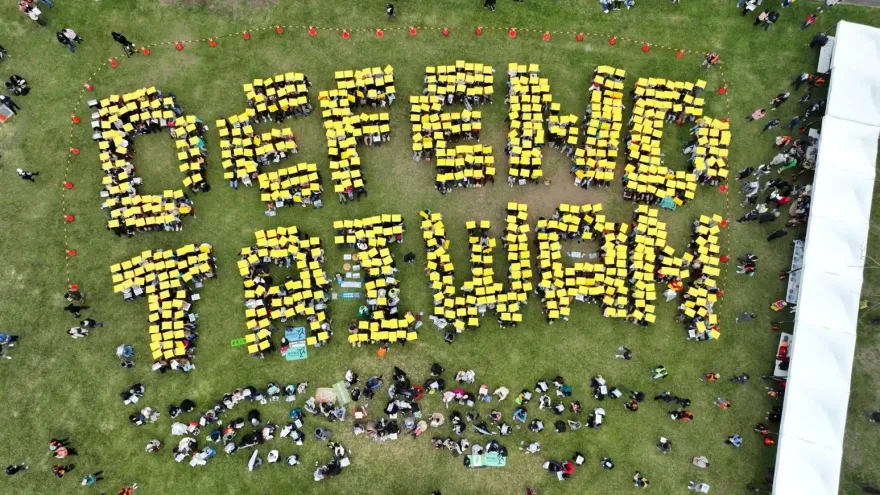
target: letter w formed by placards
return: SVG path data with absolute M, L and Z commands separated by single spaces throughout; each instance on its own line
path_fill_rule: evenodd
M 311 237 L 292 226 L 254 232 L 256 240 L 255 245 L 241 249 L 238 270 L 244 281 L 246 326 L 248 332 L 245 337 L 249 354 L 260 355 L 271 348 L 271 333 L 275 328 L 272 322 L 277 320 L 283 323 L 298 317 L 306 318 L 309 330 L 306 345 L 319 346 L 328 343 L 332 334 L 327 303 L 330 289 L 324 269 L 324 254 L 319 237 Z M 283 283 L 276 283 L 269 271 L 272 265 L 285 269 L 294 269 L 299 277 L 286 277 Z
M 454 187 L 483 187 L 489 179 L 494 182 L 495 164 L 491 146 L 479 143 L 482 126 L 482 112 L 474 108 L 492 102 L 494 70 L 491 66 L 459 60 L 453 65 L 426 67 L 424 94 L 410 96 L 413 161 L 430 160 L 435 154 L 437 166 L 435 184 L 437 189 L 444 194 Z M 461 103 L 464 107 L 460 112 L 443 112 L 443 107 Z M 473 144 L 457 144 L 463 141 L 477 141 Z
M 88 102 L 89 107 L 97 109 L 92 115 L 93 139 L 98 143 L 101 166 L 106 175 L 102 181 L 102 208 L 109 211 L 108 227 L 118 235 L 129 235 L 151 231 L 169 231 L 182 229 L 181 217 L 193 213 L 192 203 L 181 190 L 167 190 L 158 195 L 142 195 L 137 193 L 137 187 L 142 185 L 142 179 L 134 175 L 133 150 L 135 137 L 168 129 L 175 141 L 180 170 L 184 175 L 183 184 L 193 192 L 200 192 L 206 187 L 205 166 L 206 147 L 203 137 L 207 128 L 193 115 L 185 115 L 173 96 L 163 95 L 155 86 Z
M 338 71 L 335 74 L 337 89 L 320 92 L 319 99 L 328 147 L 329 165 L 334 183 L 334 192 L 338 194 L 342 203 L 367 193 L 361 160 L 357 150 L 358 145 L 377 147 L 390 139 L 390 114 L 386 111 L 370 114 L 364 113 L 356 114 L 353 110 L 369 107 L 387 109 L 394 102 L 396 95 L 394 84 L 393 68 L 389 65 L 384 70 L 377 67 L 358 70 Z
M 312 107 L 308 97 L 309 83 L 304 74 L 291 72 L 264 79 L 257 79 L 243 85 L 248 107 L 241 113 L 216 122 L 220 135 L 221 156 L 225 179 L 229 181 L 231 187 L 237 189 L 240 183 L 250 187 L 254 180 L 258 182 L 262 200 L 270 213 L 280 206 L 314 204 L 321 201 L 321 183 L 315 163 L 301 163 L 274 171 L 265 171 L 269 166 L 279 163 L 298 151 L 295 135 L 290 128 L 275 128 L 268 132 L 256 133 L 254 126 L 261 123 L 272 122 L 279 124 L 289 118 L 305 116 L 311 113 Z
M 115 292 L 122 293 L 125 300 L 130 301 L 137 297 L 146 296 L 148 301 L 150 345 L 154 371 L 168 369 L 188 371 L 194 367 L 192 361 L 195 353 L 196 325 L 198 316 L 192 309 L 193 303 L 199 299 L 196 289 L 201 288 L 204 280 L 215 277 L 215 262 L 210 244 L 189 244 L 175 250 L 164 250 L 160 249 L 145 251 L 138 256 L 110 267 Z
M 704 98 L 699 97 L 705 87 L 705 81 L 699 80 L 695 83 L 668 80 L 660 78 L 640 78 L 635 88 L 633 115 L 627 149 L 625 173 L 623 180 L 625 199 L 655 204 L 672 209 L 694 198 L 698 184 L 712 186 L 716 185 L 728 176 L 727 162 L 731 136 L 728 122 L 703 115 Z M 664 123 L 674 123 L 678 125 L 691 125 L 692 140 L 684 150 L 688 157 L 688 170 L 675 170 L 667 166 L 664 162 L 660 144 L 664 133 L 663 129 Z
M 552 219 L 539 221 L 537 227 L 541 276 L 538 290 L 543 293 L 545 316 L 550 323 L 558 319 L 569 320 L 572 299 L 600 305 L 604 317 L 625 318 L 638 325 L 647 326 L 655 321 L 656 283 L 679 279 L 682 275 L 682 261 L 666 243 L 666 224 L 658 220 L 658 210 L 642 205 L 635 212 L 632 224 L 608 222 L 601 204 L 573 205 L 564 204 L 559 206 Z M 568 256 L 575 258 L 590 257 L 597 262 L 577 261 L 570 267 L 563 266 L 561 241 L 599 241 L 600 251 L 588 255 L 577 251 L 568 252 Z
M 358 252 L 351 257 L 352 261 L 360 270 L 367 300 L 365 306 L 367 319 L 361 319 L 356 328 L 350 328 L 349 343 L 358 344 L 363 342 L 378 343 L 416 340 L 418 323 L 415 317 L 409 312 L 404 315 L 399 312 L 400 295 L 399 282 L 396 276 L 397 269 L 390 250 L 391 245 L 403 242 L 404 224 L 402 217 L 397 214 L 385 214 L 361 219 L 334 221 L 335 245 L 355 248 Z
M 466 328 L 477 328 L 487 309 L 494 309 L 498 316 L 498 323 L 504 327 L 515 327 L 522 319 L 521 307 L 527 303 L 528 294 L 531 289 L 531 263 L 527 237 L 529 231 L 527 205 L 508 202 L 505 234 L 502 239 L 508 254 L 509 268 L 508 277 L 510 284 L 506 291 L 494 278 L 493 257 L 496 240 L 489 235 L 491 226 L 488 220 L 466 222 L 470 246 L 471 280 L 464 282 L 458 295 L 454 283 L 454 267 L 449 254 L 450 243 L 441 214 L 423 211 L 421 227 L 427 250 L 427 268 L 435 305 L 432 320 L 441 330 L 451 324 L 457 333 L 461 333 Z

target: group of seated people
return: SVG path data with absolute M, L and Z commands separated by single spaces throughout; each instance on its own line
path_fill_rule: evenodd
M 267 206 L 267 215 L 274 215 L 277 208 L 297 204 L 304 206 L 310 204 L 317 208 L 322 206 L 321 199 L 322 187 L 316 163 L 301 163 L 269 172 L 264 169 L 282 161 L 298 151 L 295 135 L 290 128 L 275 128 L 260 134 L 255 132 L 254 125 L 266 122 L 280 123 L 289 118 L 309 115 L 312 111 L 309 95 L 310 84 L 304 74 L 291 72 L 264 79 L 255 79 L 243 86 L 248 105 L 243 112 L 217 121 L 220 137 L 221 161 L 224 171 L 224 177 L 233 189 L 237 189 L 240 183 L 249 187 L 256 181 L 261 192 L 261 199 Z
M 5 83 L 6 91 L 15 96 L 26 96 L 30 91 L 29 83 L 21 75 L 13 74 Z
M 336 246 L 354 247 L 357 251 L 357 261 L 362 266 L 367 312 L 364 319 L 358 321 L 356 331 L 350 330 L 349 343 L 366 342 L 377 343 L 381 342 L 412 341 L 418 338 L 415 328 L 417 324 L 416 318 L 411 313 L 401 314 L 398 307 L 400 300 L 399 281 L 396 277 L 397 267 L 390 251 L 390 244 L 402 243 L 405 231 L 403 218 L 397 214 L 384 214 L 362 219 L 334 221 L 335 241 Z
M 106 175 L 102 180 L 103 188 L 100 194 L 103 199 L 102 208 L 108 211 L 108 228 L 118 235 L 132 235 L 139 232 L 181 230 L 181 217 L 193 213 L 192 203 L 181 190 L 166 190 L 162 195 L 138 195 L 136 187 L 142 184 L 142 179 L 136 176 L 132 162 L 134 150 L 134 137 L 169 129 L 177 150 L 180 171 L 185 174 L 183 184 L 193 192 L 208 191 L 209 187 L 206 181 L 206 143 L 203 139 L 208 127 L 192 115 L 185 117 L 173 94 L 164 95 L 155 86 L 88 102 L 89 107 L 97 110 L 92 115 L 93 140 L 98 143 L 101 166 Z
M 198 316 L 192 309 L 192 304 L 200 298 L 195 292 L 203 283 L 205 279 L 214 278 L 216 271 L 216 263 L 210 244 L 188 244 L 176 250 L 160 250 L 146 251 L 130 260 L 110 266 L 115 292 L 122 293 L 125 300 L 130 301 L 136 297 L 146 295 L 148 300 L 150 347 L 154 363 L 152 367 L 153 371 L 180 370 L 186 372 L 194 368 L 192 361 L 195 355 L 196 323 Z
M 601 305 L 604 317 L 622 318 L 641 326 L 647 326 L 656 321 L 655 306 L 657 283 L 680 278 L 683 262 L 667 244 L 666 223 L 658 220 L 658 210 L 642 205 L 635 209 L 632 224 L 617 224 L 607 221 L 601 204 L 574 205 L 562 204 L 550 219 L 539 219 L 536 228 L 541 276 L 538 291 L 542 296 L 543 311 L 549 324 L 560 318 L 567 321 L 572 299 Z M 602 243 L 599 252 L 592 255 L 598 262 L 576 262 L 573 267 L 565 267 L 562 262 L 561 242 L 573 240 L 580 242 L 594 239 Z
M 686 285 L 683 297 L 683 302 L 679 307 L 681 314 L 676 318 L 684 324 L 690 338 L 701 340 L 718 339 L 720 336 L 718 315 L 713 312 L 713 306 L 724 293 L 717 285 L 717 279 L 720 275 L 720 250 L 718 237 L 720 232 L 720 224 L 723 219 L 717 214 L 710 217 L 704 215 L 694 222 L 694 230 L 686 252 L 682 257 L 685 267 L 690 270 L 690 283 Z
M 507 225 L 503 239 L 504 246 L 508 253 L 509 269 L 507 279 L 510 285 L 507 291 L 494 279 L 493 254 L 497 241 L 489 235 L 491 225 L 488 220 L 466 222 L 471 254 L 471 279 L 463 283 L 459 295 L 454 284 L 454 267 L 449 254 L 449 244 L 441 214 L 425 211 L 419 212 L 423 219 L 421 226 L 427 250 L 427 261 L 426 268 L 432 288 L 435 309 L 431 319 L 441 330 L 446 330 L 446 341 L 450 343 L 455 340 L 455 333 L 461 333 L 466 328 L 478 328 L 480 320 L 488 310 L 495 310 L 500 326 L 513 326 L 522 321 L 521 306 L 527 303 L 528 293 L 531 289 L 531 269 L 527 239 L 527 204 L 509 203 L 507 211 Z M 452 321 L 452 329 L 445 329 Z
M 309 334 L 306 338 L 306 345 L 320 346 L 328 343 L 332 333 L 328 304 L 330 287 L 324 268 L 324 254 L 319 237 L 311 237 L 293 226 L 255 232 L 256 245 L 241 249 L 238 267 L 244 283 L 248 353 L 263 358 L 273 347 L 270 334 L 277 328 L 271 323 L 276 319 L 282 322 L 299 317 L 306 317 Z M 277 285 L 270 271 L 272 265 L 285 269 L 293 269 L 298 273 L 298 277 L 288 276 Z
M 431 160 L 435 153 L 437 158 L 436 187 L 444 195 L 453 187 L 482 187 L 490 180 L 494 182 L 495 167 L 491 146 L 456 144 L 462 141 L 479 141 L 482 128 L 481 111 L 475 110 L 476 106 L 492 102 L 494 70 L 491 66 L 459 60 L 453 65 L 426 68 L 423 95 L 411 97 L 412 148 L 414 161 Z M 442 112 L 444 105 L 462 104 L 465 108 L 459 112 Z
M 509 156 L 509 173 L 508 182 L 510 186 L 540 183 L 543 176 L 541 147 L 546 143 L 545 120 L 559 115 L 559 105 L 551 105 L 552 101 L 548 79 L 539 77 L 539 67 L 536 63 L 528 65 L 511 63 L 508 68 L 509 81 L 510 85 L 507 98 L 510 110 L 508 117 L 510 129 L 506 151 Z
M 613 180 L 619 149 L 623 109 L 623 90 L 625 71 L 609 66 L 599 66 L 594 71 L 593 79 L 589 88 L 590 100 L 586 110 L 583 126 L 585 133 L 584 145 L 575 149 L 572 158 L 573 162 L 571 170 L 575 177 L 574 183 L 578 187 L 586 189 L 594 185 L 599 186 L 610 187 Z
M 321 115 L 324 120 L 324 131 L 327 142 L 333 188 L 334 192 L 339 195 L 339 203 L 345 203 L 367 194 L 366 183 L 357 149 L 359 145 L 371 147 L 378 146 L 391 139 L 390 117 L 387 112 L 369 114 L 365 113 L 357 114 L 353 111 L 359 107 L 388 108 L 396 99 L 396 91 L 394 87 L 394 69 L 389 65 L 383 69 L 376 67 L 356 70 L 336 71 L 336 89 L 321 92 L 318 96 L 321 108 Z
M 668 80 L 660 78 L 639 78 L 633 93 L 634 108 L 626 143 L 627 151 L 625 173 L 623 177 L 624 197 L 633 201 L 651 204 L 662 204 L 673 209 L 694 198 L 697 184 L 714 185 L 728 176 L 727 162 L 730 140 L 729 122 L 703 115 L 704 99 L 699 96 L 705 87 L 705 81 L 699 80 L 695 83 Z M 664 123 L 673 123 L 677 125 L 692 124 L 693 146 L 685 150 L 690 157 L 687 171 L 673 169 L 665 166 L 661 147 Z

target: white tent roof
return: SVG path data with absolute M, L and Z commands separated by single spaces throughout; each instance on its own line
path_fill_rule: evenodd
M 823 120 L 806 239 L 791 358 L 778 445 L 773 491 L 777 494 L 837 494 L 838 490 L 858 317 L 858 311 L 869 229 L 880 128 L 880 30 L 841 21 L 837 29 L 827 112 Z
M 831 78 L 826 115 L 874 126 L 880 126 L 880 29 L 844 21 L 840 21 L 835 32 L 835 42 L 831 66 Z

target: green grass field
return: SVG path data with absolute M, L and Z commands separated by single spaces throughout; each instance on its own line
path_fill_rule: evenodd
M 707 78 L 707 114 L 732 120 L 731 170 L 769 161 L 777 131 L 760 134 L 761 123 L 744 123 L 743 117 L 785 90 L 796 73 L 814 71 L 817 55 L 806 48 L 810 36 L 843 20 L 880 25 L 880 10 L 839 6 L 821 15 L 817 25 L 804 33 L 798 28 L 815 4 L 804 0 L 787 9 L 768 33 L 754 27 L 735 10 L 733 0 L 640 1 L 635 10 L 603 14 L 596 0 L 500 1 L 494 14 L 480 8 L 480 1 L 397 2 L 398 19 L 386 21 L 382 1 L 337 2 L 207 0 L 158 2 L 59 0 L 54 9 L 42 8 L 50 26 L 41 29 L 10 6 L 0 12 L 0 42 L 13 57 L 0 64 L 0 75 L 21 74 L 32 83 L 31 96 L 14 98 L 23 110 L 0 129 L 0 254 L 0 329 L 22 336 L 3 365 L 0 383 L 0 463 L 28 463 L 30 471 L 0 481 L 2 493 L 74 491 L 84 473 L 105 470 L 97 489 L 113 493 L 127 483 L 138 482 L 141 493 L 401 493 L 521 493 L 530 485 L 545 493 L 602 493 L 631 489 L 631 475 L 638 469 L 650 479 L 652 493 L 684 492 L 689 479 L 705 481 L 719 494 L 745 493 L 745 483 L 762 479 L 777 453 L 750 431 L 772 405 L 757 377 L 770 371 L 778 334 L 770 332 L 768 303 L 784 295 L 776 274 L 790 263 L 792 235 L 768 245 L 764 237 L 781 225 L 732 224 L 721 248 L 735 257 L 751 250 L 760 256 L 759 272 L 753 279 L 735 275 L 732 265 L 723 280 L 722 339 L 700 344 L 686 341 L 672 304 L 658 304 L 658 323 L 647 330 L 604 318 L 594 305 L 575 306 L 570 322 L 546 326 L 534 297 L 518 329 L 500 329 L 487 318 L 479 332 L 463 334 L 452 347 L 426 324 L 416 345 L 394 346 L 382 361 L 371 347 L 354 349 L 345 344 L 344 322 L 355 315 L 356 302 L 331 304 L 337 332 L 330 346 L 309 350 L 309 360 L 290 363 L 277 356 L 258 362 L 228 342 L 245 334 L 243 294 L 235 263 L 256 230 L 293 225 L 323 240 L 329 274 L 341 271 L 343 251 L 333 246 L 332 221 L 384 213 L 402 213 L 409 233 L 396 255 L 411 251 L 425 261 L 417 211 L 427 208 L 444 215 L 460 286 L 468 266 L 465 220 L 490 219 L 499 234 L 506 202 L 528 202 L 532 223 L 562 203 L 603 203 L 612 221 L 629 222 L 633 205 L 622 200 L 620 186 L 586 192 L 572 186 L 567 157 L 546 148 L 544 169 L 553 186 L 505 187 L 503 72 L 509 62 L 539 64 L 564 112 L 583 116 L 592 69 L 606 64 L 627 69 L 627 89 L 640 77 Z M 315 462 L 330 458 L 326 448 L 310 440 L 301 448 L 277 439 L 263 447 L 301 455 L 300 468 L 268 465 L 248 474 L 246 454 L 220 455 L 200 469 L 173 462 L 166 405 L 190 398 L 205 407 L 238 386 L 309 381 L 312 389 L 339 381 L 348 367 L 365 377 L 400 367 L 421 383 L 433 362 L 443 363 L 449 375 L 470 367 L 488 387 L 533 388 L 536 379 L 563 375 L 587 411 L 600 405 L 590 397 L 589 378 L 599 373 L 625 391 L 640 390 L 651 396 L 666 389 L 692 400 L 696 419 L 690 424 L 669 421 L 665 404 L 648 400 L 637 414 L 623 410 L 622 401 L 601 403 L 609 412 L 602 429 L 532 435 L 520 431 L 502 441 L 512 452 L 505 470 L 469 470 L 447 452 L 430 449 L 430 434 L 450 435 L 449 424 L 420 438 L 380 444 L 350 434 L 351 421 L 331 426 L 335 438 L 351 449 L 352 466 L 335 479 L 317 484 L 310 478 Z M 243 111 L 245 81 L 290 71 L 304 71 L 313 83 L 312 99 L 333 83 L 333 71 L 392 64 L 399 99 L 391 109 L 392 142 L 362 153 L 370 196 L 359 203 L 337 205 L 328 173 L 324 173 L 325 209 L 285 208 L 274 218 L 264 216 L 256 188 L 233 191 L 223 182 L 214 120 Z M 98 196 L 101 177 L 96 147 L 91 141 L 85 100 L 153 85 L 176 94 L 185 111 L 208 123 L 210 193 L 195 196 L 196 218 L 187 218 L 183 232 L 146 234 L 122 240 L 106 230 Z M 443 197 L 433 189 L 434 162 L 411 162 L 407 95 L 421 93 L 425 66 L 452 63 L 459 58 L 496 67 L 496 103 L 484 109 L 483 141 L 494 145 L 499 183 L 484 189 L 455 190 Z M 148 249 L 178 247 L 191 242 L 210 242 L 218 259 L 218 276 L 201 290 L 198 354 L 194 373 L 158 375 L 150 371 L 145 299 L 127 305 L 113 290 L 108 267 Z M 861 327 L 841 490 L 853 494 L 861 482 L 875 482 L 877 429 L 860 415 L 877 400 L 880 344 L 874 328 Z M 696 200 L 661 217 L 669 224 L 671 244 L 681 251 L 697 215 L 719 213 L 732 220 L 743 214 L 733 183 L 729 195 L 701 187 Z M 174 153 L 166 137 L 139 138 L 135 163 L 149 193 L 180 186 Z M 71 340 L 64 331 L 76 322 L 65 311 L 65 230 L 78 254 L 69 264 L 69 277 L 87 292 L 91 315 L 107 324 L 82 340 Z M 301 152 L 294 160 L 327 165 L 321 118 L 317 113 L 285 123 L 295 131 Z M 402 309 L 431 313 L 431 292 L 421 264 L 401 266 Z M 148 388 L 140 403 L 164 411 L 158 424 L 132 428 L 118 394 L 138 380 Z M 189 42 L 180 53 L 170 44 L 151 46 L 151 55 L 120 59 L 119 67 L 110 69 L 105 60 L 123 55 L 108 33 L 120 30 L 139 45 L 217 38 L 218 46 Z M 73 472 L 60 481 L 52 476 L 46 444 L 50 438 L 69 437 L 80 453 Z M 568 459 L 577 450 L 588 458 L 569 483 L 560 483 L 540 469 L 544 459 Z M 75 107 L 85 123 L 74 127 L 70 142 L 83 151 L 70 162 L 66 210 L 77 220 L 65 227 L 61 213 L 61 184 L 68 158 L 70 114 Z M 685 167 L 679 153 L 688 131 L 670 128 L 664 146 L 668 165 Z M 699 382 L 700 373 L 711 370 L 728 377 L 745 370 L 756 379 L 750 386 Z M 87 41 L 72 55 L 53 38 L 64 27 L 72 27 Z M 124 341 L 136 347 L 136 369 L 121 370 L 113 350 Z M 724 70 L 701 71 L 701 51 L 719 51 Z M 264 419 L 286 424 L 288 404 L 263 407 Z M 520 440 L 542 442 L 543 452 L 533 457 L 516 451 Z M 647 379 L 656 364 L 665 364 L 671 375 L 659 385 Z M 168 442 L 160 455 L 146 455 L 143 446 L 154 437 Z M 16 179 L 16 167 L 40 171 L 36 185 Z M 661 435 L 673 440 L 674 452 L 664 457 L 653 447 Z M 735 325 L 734 316 L 744 310 L 759 314 L 755 323 Z M 778 112 L 783 124 L 794 115 L 796 94 Z M 878 274 L 867 269 L 867 297 L 877 294 Z M 635 351 L 631 362 L 613 359 L 621 343 Z M 734 432 L 746 438 L 741 450 L 722 444 Z M 444 409 L 438 396 L 422 401 L 426 413 Z M 603 473 L 597 461 L 603 456 L 613 457 L 618 468 Z M 713 466 L 699 471 L 689 460 L 705 454 Z M 719 396 L 731 399 L 731 410 L 716 410 L 711 403 Z M 375 416 L 385 404 L 384 391 L 369 405 Z M 550 425 L 554 419 L 534 406 L 528 411 Z M 532 28 L 509 39 L 507 27 Z M 312 39 L 302 26 L 325 27 Z M 90 76 L 96 91 L 80 94 Z M 514 408 L 510 398 L 501 409 L 507 418 Z M 355 30 L 347 42 L 335 28 Z M 645 54 L 637 41 L 658 44 Z M 304 431 L 324 423 L 308 417 Z M 548 43 L 540 39 L 544 29 L 555 32 Z M 612 47 L 606 40 L 611 34 L 624 38 Z M 474 35 L 476 25 L 499 27 Z M 414 38 L 405 31 L 411 24 L 421 28 Z M 283 36 L 273 32 L 276 23 L 287 26 Z M 245 42 L 239 33 L 247 28 L 253 36 Z M 582 43 L 573 40 L 576 32 L 588 34 Z M 726 81 L 728 97 L 715 93 Z M 371 31 L 386 28 L 381 41 Z

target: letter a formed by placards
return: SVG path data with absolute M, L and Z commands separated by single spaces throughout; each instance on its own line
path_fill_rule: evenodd
M 436 156 L 436 188 L 444 194 L 454 187 L 482 187 L 489 181 L 494 182 L 495 164 L 491 146 L 479 143 L 482 126 L 482 112 L 476 107 L 492 103 L 494 70 L 491 66 L 459 60 L 454 65 L 426 66 L 424 94 L 410 96 L 411 111 L 413 160 L 418 162 L 424 159 L 429 161 Z M 461 105 L 462 110 L 443 112 L 444 106 Z M 457 144 L 463 140 L 472 144 Z
M 478 328 L 481 320 L 489 308 L 495 310 L 500 325 L 514 327 L 522 321 L 521 306 L 525 304 L 532 287 L 530 279 L 532 275 L 528 242 L 527 205 L 518 203 L 508 203 L 506 225 L 502 242 L 508 253 L 509 269 L 507 277 L 510 284 L 507 290 L 494 278 L 493 255 L 497 240 L 490 236 L 491 223 L 487 220 L 466 222 L 469 240 L 472 279 L 464 282 L 458 294 L 454 282 L 454 267 L 449 254 L 450 242 L 440 213 L 421 212 L 422 220 L 421 226 L 427 250 L 427 269 L 434 300 L 434 314 L 431 321 L 442 330 L 450 323 L 459 334 L 466 328 Z
M 283 123 L 285 119 L 308 116 L 313 109 L 309 99 L 309 82 L 303 73 L 288 72 L 264 79 L 256 79 L 242 86 L 248 102 L 246 109 L 241 113 L 216 122 L 220 135 L 221 161 L 224 171 L 224 177 L 235 190 L 241 185 L 251 186 L 256 180 L 259 186 L 261 201 L 265 203 L 269 214 L 274 214 L 275 209 L 280 206 L 315 204 L 320 207 L 322 189 L 316 163 L 302 163 L 271 171 L 266 169 L 298 152 L 298 146 L 293 131 L 289 128 L 274 128 L 270 131 L 259 134 L 254 130 L 254 125 L 267 122 Z
M 391 245 L 403 243 L 404 231 L 404 221 L 400 214 L 383 214 L 370 217 L 351 220 L 339 220 L 334 222 L 335 244 L 355 249 L 357 253 L 350 258 L 360 274 L 367 302 L 362 307 L 363 312 L 357 326 L 349 329 L 349 343 L 354 344 L 366 342 L 379 343 L 416 340 L 418 336 L 416 330 L 419 324 L 414 315 L 409 312 L 402 314 L 399 307 L 400 297 L 399 281 L 396 277 L 397 267 L 391 253 Z
M 238 269 L 244 285 L 246 326 L 248 331 L 245 336 L 248 352 L 252 355 L 261 355 L 271 348 L 271 334 L 275 330 L 274 321 L 286 323 L 297 318 L 306 318 L 309 335 L 306 339 L 307 345 L 321 346 L 328 343 L 332 333 L 327 303 L 331 289 L 324 270 L 325 255 L 319 237 L 310 237 L 293 226 L 255 232 L 256 243 L 252 246 L 241 249 Z M 269 271 L 272 265 L 285 269 L 295 270 L 299 277 L 287 277 L 283 283 L 275 283 Z
M 140 255 L 110 267 L 114 292 L 121 293 L 126 301 L 130 301 L 137 297 L 146 296 L 148 300 L 150 348 L 154 364 L 153 369 L 161 371 L 168 369 L 186 371 L 193 369 L 193 360 L 195 353 L 195 333 L 198 316 L 193 310 L 193 304 L 200 298 L 196 292 L 207 279 L 214 278 L 216 262 L 212 254 L 212 246 L 206 243 L 199 245 L 189 244 L 175 250 L 158 249 L 145 251 Z
M 561 115 L 561 105 L 553 100 L 548 79 L 540 77 L 538 64 L 523 64 L 509 63 L 508 72 L 510 81 L 508 118 L 510 125 L 508 136 L 509 171 L 508 185 L 538 184 L 544 176 L 542 166 L 541 149 L 549 139 L 552 146 L 571 157 L 579 139 L 579 129 L 576 115 Z
M 143 195 L 138 193 L 138 188 L 143 185 L 143 180 L 135 175 L 133 151 L 135 137 L 168 129 L 175 143 L 180 170 L 184 176 L 182 184 L 192 192 L 207 190 L 206 174 L 206 145 L 203 137 L 207 128 L 195 116 L 185 115 L 174 97 L 164 95 L 155 87 L 139 89 L 122 95 L 111 95 L 103 99 L 88 101 L 89 106 L 96 109 L 92 119 L 93 138 L 98 144 L 101 167 L 106 175 L 102 181 L 102 208 L 109 211 L 108 227 L 118 235 L 130 235 L 152 231 L 173 231 L 182 229 L 181 217 L 193 214 L 192 203 L 182 190 L 166 190 L 160 195 Z
M 361 194 L 366 194 L 366 181 L 357 146 L 377 147 L 390 140 L 391 133 L 389 108 L 396 98 L 393 69 L 390 65 L 383 69 L 376 67 L 357 70 L 335 71 L 336 89 L 320 92 L 319 100 L 328 148 L 329 167 L 334 184 L 334 192 L 349 199 L 359 198 Z M 367 113 L 363 111 L 369 107 L 380 109 L 379 113 Z
M 706 81 L 699 80 L 695 83 L 676 81 L 659 78 L 640 78 L 635 86 L 633 115 L 626 155 L 625 173 L 623 177 L 624 199 L 655 204 L 659 202 L 662 207 L 674 209 L 695 197 L 697 185 L 714 186 L 724 181 L 728 175 L 727 163 L 731 136 L 728 121 L 704 116 L 704 99 L 699 96 L 705 88 Z M 684 150 L 688 156 L 688 166 L 676 170 L 668 166 L 661 152 L 664 122 L 690 126 L 691 141 Z M 674 155 L 667 151 L 666 156 Z

